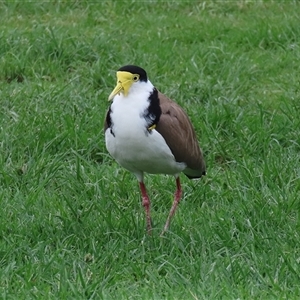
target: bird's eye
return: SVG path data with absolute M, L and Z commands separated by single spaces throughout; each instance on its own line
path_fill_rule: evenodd
M 137 75 L 134 75 L 133 79 L 136 83 L 139 79 L 139 75 L 135 74 Z

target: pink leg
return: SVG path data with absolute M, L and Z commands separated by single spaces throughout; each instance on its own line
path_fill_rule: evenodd
M 177 207 L 182 195 L 182 191 L 179 177 L 177 177 L 176 180 L 176 190 L 174 196 L 174 200 L 170 211 L 165 225 L 163 230 L 161 234 L 161 236 L 168 230 L 170 223 L 171 219 L 175 213 Z
M 147 194 L 146 189 L 146 188 L 143 182 L 139 182 L 141 192 L 142 196 L 142 204 L 145 209 L 146 215 L 146 222 L 147 230 L 148 234 L 151 234 L 152 227 L 151 224 L 150 207 L 150 200 Z

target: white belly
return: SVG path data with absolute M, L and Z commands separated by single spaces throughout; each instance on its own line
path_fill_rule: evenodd
M 124 128 L 124 130 L 119 130 L 115 132 L 115 136 L 111 134 L 110 129 L 107 129 L 105 133 L 106 145 L 109 152 L 116 160 L 123 167 L 134 173 L 138 173 L 143 172 L 155 174 L 157 173 L 170 174 L 174 175 L 180 173 L 186 166 L 185 164 L 176 162 L 173 155 L 162 136 L 155 130 L 148 134 L 145 134 L 144 128 L 132 128 L 132 130 L 128 130 L 128 128 Z

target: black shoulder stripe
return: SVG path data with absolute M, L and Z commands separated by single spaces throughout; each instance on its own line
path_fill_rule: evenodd
M 160 102 L 158 96 L 158 92 L 156 88 L 155 87 L 149 97 L 149 105 L 148 107 L 142 115 L 145 119 L 147 124 L 147 129 L 152 126 L 157 124 L 159 121 L 161 115 L 161 111 Z
M 113 124 L 111 119 L 111 115 L 112 109 L 111 111 L 111 106 L 110 106 L 108 111 L 106 115 L 105 128 L 105 132 L 107 128 L 110 128 L 110 131 L 113 136 L 115 136 L 114 132 L 113 131 Z

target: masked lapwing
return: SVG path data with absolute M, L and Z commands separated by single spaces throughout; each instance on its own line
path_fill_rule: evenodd
M 138 180 L 142 197 L 142 204 L 145 210 L 147 231 L 151 234 L 150 202 L 144 182 L 144 173 L 174 175 L 176 182 L 176 189 L 173 203 L 163 230 L 162 234 L 168 229 L 171 219 L 175 212 L 182 195 L 182 192 L 179 175 L 182 171 L 190 179 L 200 178 L 205 172 L 206 168 L 202 152 L 199 146 L 195 132 L 190 120 L 182 108 L 157 90 L 150 81 L 145 70 L 137 66 L 127 65 L 120 68 L 117 72 L 117 84 L 108 99 L 113 100 L 107 112 L 104 126 L 106 146 L 109 153 L 120 165 L 134 174 Z

